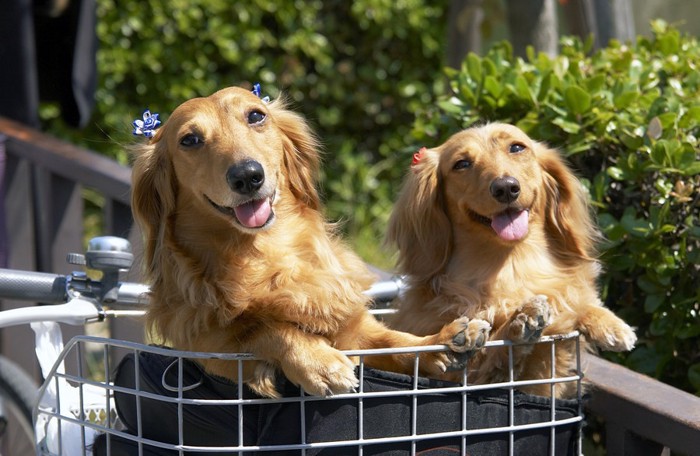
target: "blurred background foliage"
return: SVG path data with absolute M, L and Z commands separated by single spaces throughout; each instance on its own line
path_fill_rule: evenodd
M 128 164 L 126 146 L 134 142 L 130 125 L 147 107 L 166 121 L 170 112 L 185 99 L 208 95 L 225 86 L 261 83 L 264 94 L 275 97 L 283 92 L 316 129 L 326 147 L 322 187 L 330 220 L 339 221 L 352 246 L 369 262 L 390 270 L 393 256 L 380 246 L 391 206 L 412 154 L 422 145 L 433 146 L 455 131 L 481 121 L 498 120 L 516 123 L 533 136 L 563 150 L 589 187 L 602 229 L 610 240 L 602 248 L 606 271 L 601 289 L 607 304 L 639 329 L 639 348 L 617 360 L 687 391 L 700 392 L 700 303 L 698 200 L 699 179 L 697 138 L 700 121 L 700 55 L 697 40 L 661 22 L 655 23 L 653 34 L 628 45 L 615 42 L 594 53 L 590 43 L 564 37 L 557 57 L 531 52 L 524 58 L 515 57 L 508 42 L 494 42 L 502 12 L 497 2 L 487 2 L 489 17 L 482 25 L 485 33 L 494 33 L 483 57 L 470 53 L 460 68 L 444 70 L 449 0 L 358 0 L 296 1 L 252 0 L 232 3 L 226 0 L 99 0 L 97 33 L 102 44 L 97 57 L 100 76 L 93 121 L 79 133 L 63 125 L 56 105 L 43 104 L 41 114 L 45 130 Z M 88 204 L 100 205 L 98 196 L 87 194 Z
M 405 166 L 396 164 L 396 155 L 413 142 L 410 135 L 415 110 L 434 102 L 433 85 L 442 68 L 447 24 L 446 15 L 448 0 L 354 0 L 294 1 L 252 0 L 232 3 L 226 0 L 157 0 L 133 1 L 102 0 L 98 2 L 98 35 L 102 44 L 97 56 L 100 75 L 93 125 L 77 133 L 62 127 L 57 108 L 47 105 L 41 113 L 47 129 L 94 150 L 113 156 L 123 163 L 128 162 L 124 146 L 134 142 L 130 125 L 147 107 L 166 122 L 170 111 L 186 99 L 210 94 L 223 87 L 261 82 L 263 93 L 276 98 L 282 91 L 292 101 L 291 108 L 305 115 L 324 143 L 324 173 L 322 187 L 330 220 L 339 221 L 354 247 L 370 262 L 389 268 L 392 260 L 377 248 L 387 219 L 395 186 Z

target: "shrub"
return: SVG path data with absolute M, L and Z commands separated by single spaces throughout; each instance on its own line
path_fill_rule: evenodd
M 330 218 L 341 221 L 349 237 L 357 239 L 356 246 L 371 245 L 361 253 L 374 262 L 385 261 L 375 247 L 391 205 L 391 169 L 383 160 L 407 144 L 416 105 L 433 103 L 431 84 L 442 65 L 446 23 L 446 1 L 410 0 L 395 2 L 384 0 L 281 2 L 274 0 L 231 2 L 224 0 L 105 0 L 97 3 L 99 48 L 97 59 L 100 76 L 92 128 L 73 134 L 60 128 L 55 107 L 46 107 L 42 114 L 49 131 L 127 162 L 123 144 L 132 142 L 130 124 L 146 108 L 159 113 L 163 121 L 184 99 L 208 95 L 223 87 L 261 82 L 264 94 L 275 97 L 282 91 L 291 99 L 293 109 L 302 113 L 313 124 L 326 147 L 324 191 Z
M 514 123 L 535 138 L 562 149 L 588 188 L 607 242 L 602 247 L 602 259 L 606 269 L 601 286 L 604 302 L 639 330 L 638 347 L 628 355 L 615 355 L 629 367 L 691 392 L 700 393 L 700 232 L 699 213 L 700 165 L 698 149 L 700 126 L 700 49 L 697 40 L 659 21 L 652 23 L 653 38 L 638 38 L 635 44 L 614 43 L 591 55 L 590 44 L 571 38 L 562 39 L 560 55 L 553 58 L 530 51 L 526 60 L 514 57 L 509 43 L 498 44 L 483 58 L 470 54 L 459 70 L 446 69 L 448 84 L 435 106 L 420 111 L 414 126 L 414 135 L 421 144 L 436 144 L 456 131 L 476 123 L 499 120 Z

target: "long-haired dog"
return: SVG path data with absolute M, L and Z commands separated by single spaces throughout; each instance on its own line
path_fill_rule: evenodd
M 368 299 L 363 292 L 373 281 L 363 262 L 343 245 L 323 218 L 315 181 L 320 163 L 316 140 L 303 118 L 285 108 L 281 99 L 269 102 L 242 88 L 227 88 L 205 98 L 190 99 L 178 107 L 148 143 L 134 150 L 132 210 L 145 238 L 144 260 L 151 291 L 151 305 L 146 318 L 155 332 L 176 348 L 195 351 L 251 353 L 261 361 L 245 363 L 242 380 L 261 395 L 276 396 L 275 373 L 281 370 L 287 378 L 311 394 L 323 395 L 347 392 L 357 386 L 353 362 L 339 350 L 442 344 L 448 344 L 454 352 L 421 354 L 420 367 L 425 374 L 437 374 L 462 361 L 459 355 L 483 344 L 486 327 L 463 318 L 451 321 L 426 338 L 388 329 L 368 312 Z M 402 372 L 413 372 L 413 355 L 367 357 L 369 366 Z M 214 359 L 203 361 L 205 371 L 238 381 L 237 369 L 230 362 Z
M 398 248 L 398 271 L 407 276 L 408 288 L 402 297 L 392 327 L 417 334 L 429 334 L 459 316 L 486 320 L 491 326 L 490 339 L 507 339 L 517 343 L 534 341 L 544 334 L 564 334 L 578 329 L 591 346 L 614 351 L 630 350 L 637 339 L 633 330 L 600 302 L 596 282 L 601 269 L 595 257 L 595 247 L 599 235 L 591 215 L 585 190 L 563 161 L 558 152 L 530 139 L 524 132 L 512 125 L 493 123 L 459 132 L 437 148 L 424 150 L 416 156 L 390 220 L 387 240 Z M 515 345 L 513 365 L 517 379 L 542 379 L 551 377 L 550 345 Z M 508 380 L 508 351 L 504 348 L 484 350 L 472 359 L 468 379 L 479 384 Z M 571 372 L 574 350 L 571 342 L 558 344 L 555 355 L 556 375 L 561 378 Z M 522 388 L 537 394 L 549 394 L 549 384 Z M 557 396 L 569 396 L 574 385 L 557 387 Z

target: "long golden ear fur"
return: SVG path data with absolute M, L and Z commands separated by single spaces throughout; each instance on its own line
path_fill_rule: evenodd
M 148 144 L 131 149 L 134 158 L 132 170 L 132 212 L 137 223 L 143 231 L 144 243 L 144 258 L 147 274 L 151 276 L 156 273 L 155 262 L 156 264 L 155 252 L 164 239 L 164 231 L 167 225 L 167 218 L 175 206 L 175 188 L 174 177 L 170 162 L 165 155 L 165 144 L 160 144 L 159 140 L 162 135 L 161 129 Z
M 313 209 L 319 209 L 321 205 L 316 183 L 320 167 L 319 145 L 318 140 L 305 121 L 300 115 L 286 109 L 286 102 L 279 97 L 269 105 L 270 110 L 276 124 L 281 130 L 285 138 L 284 164 L 287 171 L 287 177 L 292 192 L 297 199 Z
M 441 272 L 447 263 L 452 244 L 452 227 L 444 207 L 441 187 L 441 180 L 438 169 L 439 153 L 434 150 L 425 150 L 423 154 L 420 163 L 416 164 L 408 174 L 389 221 L 386 242 L 398 248 L 398 272 L 411 275 L 415 280 L 428 281 Z
M 552 245 L 554 253 L 565 263 L 576 262 L 582 259 L 590 261 L 596 257 L 596 244 L 600 238 L 600 234 L 594 222 L 588 201 L 589 197 L 583 186 L 566 164 L 558 152 L 540 145 L 537 151 L 537 158 L 545 173 L 546 212 L 545 219 L 545 228 Z

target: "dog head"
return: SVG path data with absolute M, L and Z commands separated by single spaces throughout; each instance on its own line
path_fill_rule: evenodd
M 460 131 L 436 149 L 425 150 L 407 177 L 389 223 L 388 240 L 399 248 L 399 269 L 414 276 L 431 277 L 443 270 L 449 259 L 457 238 L 470 242 L 493 243 L 505 246 L 526 242 L 533 229 L 542 229 L 552 254 L 564 261 L 574 261 L 581 258 L 592 259 L 596 232 L 590 214 L 585 191 L 558 153 L 533 140 L 515 126 L 497 123 Z
M 145 232 L 147 263 L 151 263 L 156 248 L 163 239 L 169 218 L 176 210 L 178 204 L 192 207 L 243 234 L 255 234 L 266 229 L 275 222 L 276 208 L 281 198 L 291 198 L 309 208 L 319 209 L 320 203 L 315 181 L 319 167 L 317 141 L 308 126 L 300 116 L 286 109 L 283 101 L 265 102 L 249 91 L 241 88 L 226 88 L 208 97 L 191 99 L 180 105 L 148 143 L 135 149 L 132 179 L 132 209 L 136 220 Z

